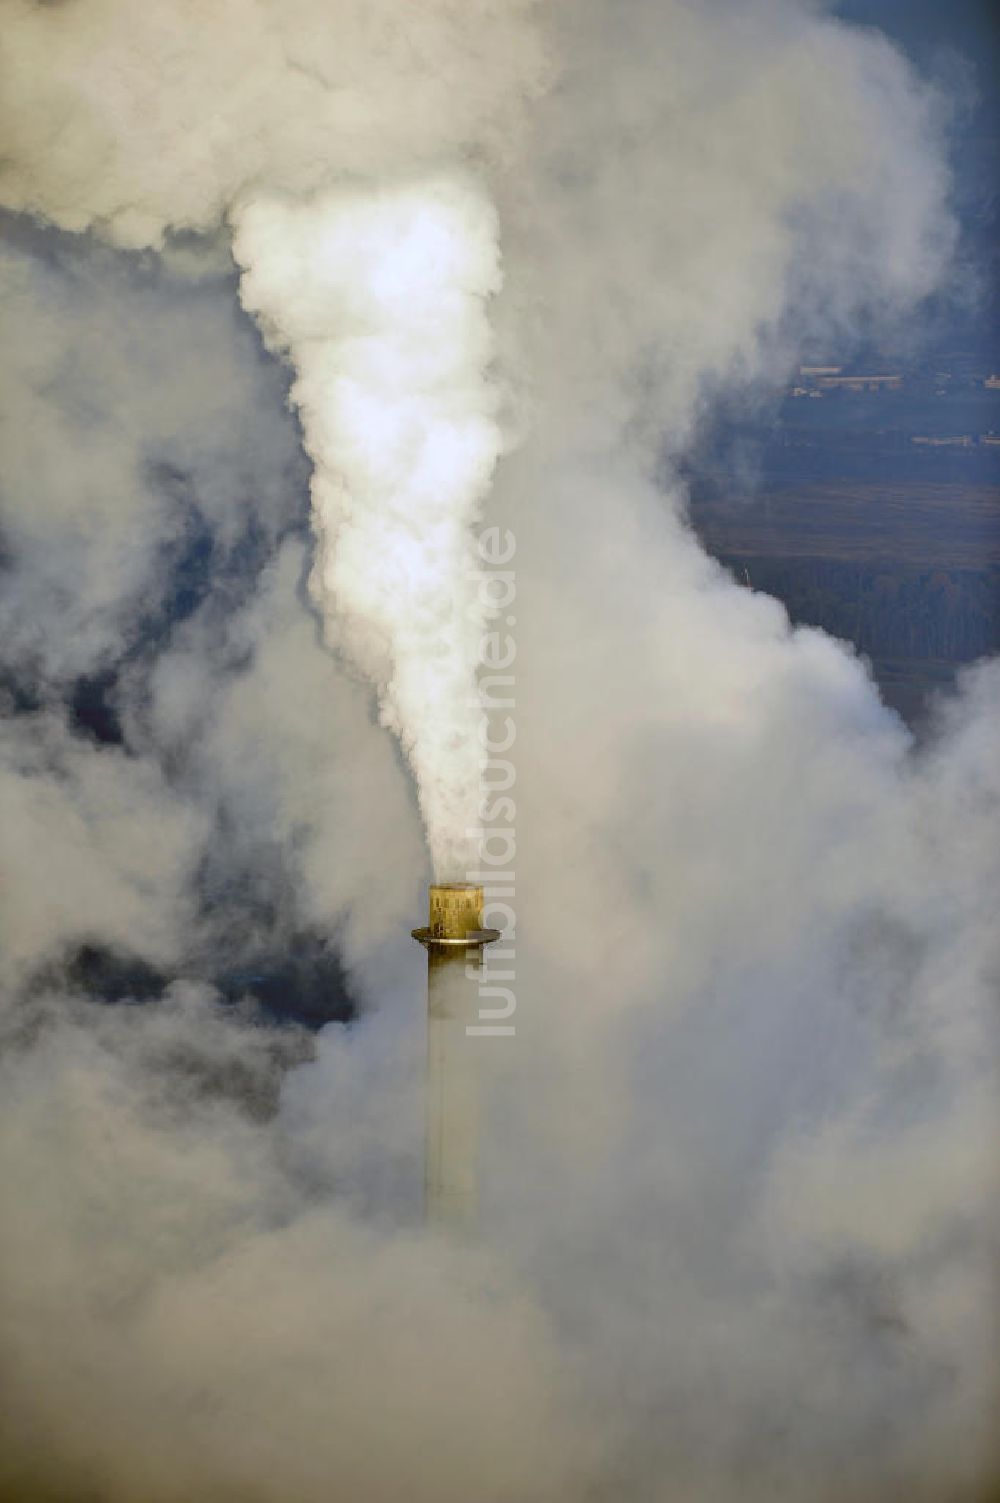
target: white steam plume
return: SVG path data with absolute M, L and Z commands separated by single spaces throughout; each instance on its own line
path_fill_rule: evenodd
M 494 344 L 485 305 L 500 286 L 497 220 L 492 204 L 477 183 L 463 175 L 376 189 L 334 192 L 303 204 L 257 199 L 235 214 L 234 252 L 244 269 L 240 295 L 273 349 L 290 357 L 297 375 L 292 390 L 313 465 L 313 518 L 318 547 L 310 585 L 328 636 L 378 687 L 381 719 L 398 734 L 413 767 L 435 870 L 440 877 L 461 877 L 474 857 L 470 836 L 476 825 L 481 758 L 476 667 L 486 612 L 475 578 L 477 559 L 471 528 L 499 453 L 498 391 L 488 376 Z
M 454 165 L 471 156 L 495 162 L 509 156 L 523 132 L 523 103 L 544 90 L 550 71 L 536 0 L 426 0 L 402 7 L 393 0 L 299 0 L 262 5 L 213 0 L 198 8 L 196 38 L 186 8 L 172 0 L 152 0 L 138 12 L 122 0 L 59 9 L 13 0 L 6 10 L 0 65 L 6 64 L 0 131 L 18 146 L 0 162 L 0 202 L 74 230 L 94 227 L 120 247 L 161 246 L 168 230 L 214 230 L 227 216 L 234 226 L 245 303 L 298 372 L 294 392 L 316 474 L 312 489 L 318 550 L 311 586 L 328 638 L 378 686 L 382 720 L 399 734 L 414 771 L 437 874 L 463 875 L 475 853 L 465 832 L 477 824 L 476 664 L 483 613 L 466 573 L 476 565 L 468 530 L 500 449 L 495 393 L 486 377 L 493 346 L 482 304 L 499 289 L 496 217 L 480 181 Z

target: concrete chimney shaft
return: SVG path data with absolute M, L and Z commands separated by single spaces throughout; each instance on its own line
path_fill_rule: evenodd
M 428 1221 L 458 1225 L 470 1223 L 475 1217 L 478 1201 L 478 1089 L 475 1042 L 465 1030 L 478 1019 L 478 979 L 484 946 L 500 938 L 499 930 L 482 928 L 483 888 L 472 884 L 446 883 L 429 888 L 429 926 L 411 931 L 428 953 L 428 1011 L 425 1113 L 425 1208 Z

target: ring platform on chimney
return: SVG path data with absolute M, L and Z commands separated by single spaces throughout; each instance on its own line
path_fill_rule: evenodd
M 463 935 L 455 937 L 437 935 L 428 926 L 411 930 L 412 937 L 425 946 L 441 946 L 457 948 L 481 947 L 494 942 L 500 938 L 500 931 L 493 928 L 470 930 Z

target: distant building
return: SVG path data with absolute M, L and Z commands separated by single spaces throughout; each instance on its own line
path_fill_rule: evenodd
M 872 375 L 862 374 L 842 375 L 838 374 L 818 376 L 817 385 L 824 390 L 843 390 L 855 392 L 876 392 L 890 390 L 901 390 L 903 383 L 902 374 L 878 374 Z

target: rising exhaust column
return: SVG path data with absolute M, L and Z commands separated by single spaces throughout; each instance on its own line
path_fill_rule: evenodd
M 473 1039 L 467 1033 L 467 1027 L 478 1022 L 478 973 L 482 965 L 484 946 L 500 938 L 499 930 L 482 928 L 483 888 L 458 882 L 433 885 L 429 891 L 429 925 L 411 932 L 426 948 L 428 957 L 428 1033 L 425 1120 L 425 1210 L 428 1221 L 458 1225 L 467 1224 L 475 1218 L 478 1201 L 478 1093 Z

